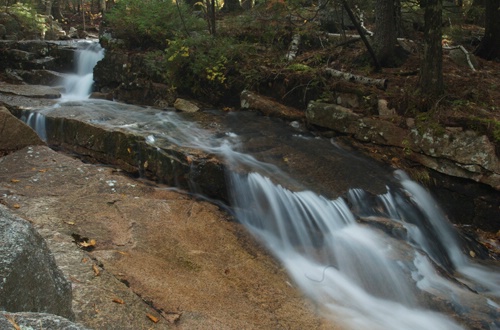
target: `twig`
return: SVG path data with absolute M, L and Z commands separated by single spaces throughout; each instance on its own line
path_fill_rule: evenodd
M 465 48 L 461 45 L 457 46 L 449 47 L 443 47 L 443 49 L 449 50 L 458 49 L 462 50 L 462 51 L 466 56 L 467 61 L 471 70 L 475 72 L 476 70 L 473 65 L 470 59 L 470 55 Z
M 321 280 L 317 280 L 310 277 L 306 274 L 304 274 L 306 278 L 307 278 L 312 281 L 319 283 L 323 282 L 325 279 L 325 275 L 326 271 L 328 268 L 332 268 L 336 269 L 337 268 L 332 265 L 329 265 L 325 266 L 322 272 L 322 276 Z

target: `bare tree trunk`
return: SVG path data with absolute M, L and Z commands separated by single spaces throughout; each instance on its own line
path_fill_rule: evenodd
M 431 102 L 444 93 L 444 87 L 442 67 L 442 0 L 426 0 L 425 10 L 424 19 L 425 17 L 424 38 L 424 52 L 421 65 L 419 88 L 423 99 Z
M 241 5 L 240 4 L 240 0 L 225 0 L 224 3 L 223 7 L 220 10 L 223 12 L 230 12 L 241 11 L 242 9 Z
M 62 12 L 61 13 L 61 8 L 62 0 L 53 0 L 51 6 L 51 14 L 56 20 L 60 20 L 64 18 Z
M 341 0 L 341 2 L 349 17 L 355 26 L 359 34 L 367 49 L 367 50 L 372 58 L 376 70 L 378 71 L 382 68 L 371 45 L 366 37 L 362 28 L 358 22 L 355 16 L 346 0 Z
M 481 42 L 475 52 L 475 54 L 485 59 L 489 60 L 496 59 L 500 59 L 500 5 L 498 0 L 486 0 L 485 6 L 485 34 Z
M 376 26 L 374 32 L 374 48 L 377 59 L 382 66 L 393 66 L 393 62 L 395 62 L 395 50 L 397 42 L 395 11 L 394 0 L 376 0 L 375 17 L 375 22 Z
M 241 7 L 245 10 L 249 10 L 253 8 L 253 0 L 241 0 Z

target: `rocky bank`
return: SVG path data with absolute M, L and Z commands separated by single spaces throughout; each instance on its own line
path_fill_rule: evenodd
M 2 251 L 15 253 L 1 253 L 2 277 L 4 285 L 0 287 L 0 304 L 5 319 L 0 318 L 0 324 L 34 325 L 42 324 L 51 329 L 166 329 L 170 328 L 201 329 L 213 328 L 222 329 L 248 328 L 261 329 L 331 329 L 332 325 L 316 316 L 312 305 L 290 283 L 284 271 L 227 213 L 210 203 L 198 200 L 164 186 L 134 180 L 115 167 L 91 165 L 49 149 L 33 135 L 33 140 L 18 144 L 0 159 L 1 205 L 0 227 L 2 236 Z M 32 134 L 32 130 L 13 117 L 10 127 L 15 125 L 20 135 Z M 3 143 L 5 131 L 0 131 Z M 33 289 L 26 290 L 28 282 Z

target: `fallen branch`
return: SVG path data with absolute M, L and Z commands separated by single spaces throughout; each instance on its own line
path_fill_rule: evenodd
M 297 54 L 300 42 L 300 34 L 295 34 L 292 39 L 289 49 L 288 53 L 286 54 L 285 59 L 288 61 L 290 61 L 294 60 Z
M 470 53 L 461 45 L 458 46 L 448 47 L 443 46 L 443 49 L 447 50 L 460 49 L 465 54 L 467 61 L 468 64 L 471 69 L 471 70 L 475 72 L 476 70 L 471 61 L 470 57 Z
M 324 71 L 333 77 L 338 78 L 349 81 L 359 83 L 370 86 L 374 86 L 380 89 L 384 90 L 387 88 L 388 80 L 386 79 L 379 79 L 366 77 L 344 72 L 329 68 Z

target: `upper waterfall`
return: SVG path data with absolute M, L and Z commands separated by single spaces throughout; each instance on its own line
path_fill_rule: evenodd
M 78 49 L 76 50 L 74 59 L 75 65 L 75 73 L 67 75 L 63 81 L 64 92 L 61 97 L 65 100 L 78 100 L 87 99 L 92 91 L 93 79 L 93 70 L 98 61 L 100 61 L 104 56 L 104 50 L 97 41 L 83 41 L 78 43 Z

